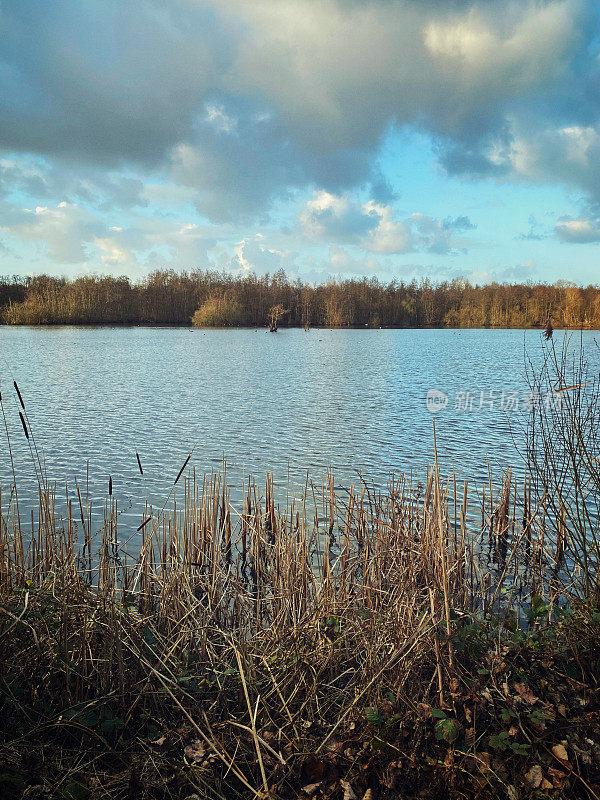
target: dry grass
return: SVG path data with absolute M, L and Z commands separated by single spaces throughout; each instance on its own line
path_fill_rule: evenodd
M 566 737 L 550 691 L 563 691 L 541 676 L 550 657 L 559 674 L 575 661 L 579 672 L 559 678 L 583 704 L 566 712 L 580 737 L 597 722 L 597 633 L 592 598 L 577 599 L 578 576 L 559 573 L 565 548 L 548 542 L 543 508 L 532 508 L 527 491 L 518 492 L 509 472 L 497 498 L 490 487 L 482 500 L 482 525 L 477 534 L 467 525 L 468 487 L 442 482 L 435 466 L 423 485 L 402 478 L 381 492 L 364 485 L 336 491 L 333 477 L 319 490 L 308 483 L 302 496 L 280 510 L 270 474 L 263 493 L 251 482 L 241 509 L 232 508 L 223 477 L 183 478 L 184 501 L 147 514 L 135 535 L 126 541 L 120 531 L 117 499 L 107 497 L 103 529 L 93 536 L 88 504 L 79 492 L 64 521 L 56 519 L 53 493 L 41 480 L 38 512 L 27 531 L 18 521 L 16 486 L 0 523 L 0 649 L 3 743 L 0 753 L 7 797 L 35 796 L 64 798 L 204 797 L 362 797 L 369 789 L 379 797 L 400 797 L 412 787 L 428 796 L 502 797 L 520 789 L 534 753 L 555 793 L 594 797 L 594 759 L 564 766 L 544 763 L 535 739 L 548 749 Z M 536 702 L 529 708 L 515 687 L 528 684 Z M 523 714 L 543 705 L 549 712 L 533 722 Z M 530 616 L 526 626 L 515 624 L 519 614 Z

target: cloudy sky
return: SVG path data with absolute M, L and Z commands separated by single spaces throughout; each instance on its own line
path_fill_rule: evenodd
M 4 0 L 0 4 L 0 275 L 47 273 L 72 276 L 90 272 L 140 277 L 155 269 L 212 268 L 266 274 L 284 268 L 288 274 L 319 282 L 333 276 L 376 276 L 383 280 L 428 277 L 437 281 L 464 275 L 477 282 L 522 280 L 600 282 L 600 48 L 598 3 L 581 0 L 478 0 L 79 0 Z

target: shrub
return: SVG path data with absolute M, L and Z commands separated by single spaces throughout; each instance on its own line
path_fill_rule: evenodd
M 196 327 L 224 327 L 240 325 L 242 322 L 242 309 L 240 305 L 237 301 L 224 297 L 213 297 L 208 298 L 196 311 L 192 318 L 192 324 Z

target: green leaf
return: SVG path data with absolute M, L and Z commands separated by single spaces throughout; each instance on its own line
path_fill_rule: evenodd
M 443 710 L 439 709 L 432 709 L 431 712 L 432 717 L 443 720 L 443 719 L 447 719 L 447 715 Z
M 504 731 L 499 734 L 490 736 L 489 740 L 489 744 L 492 748 L 501 750 L 503 751 L 507 749 L 509 742 L 509 736 L 507 732 Z
M 384 719 L 381 713 L 377 707 L 367 707 L 364 712 L 367 720 L 371 725 L 378 726 L 383 723 Z
M 514 742 L 509 745 L 515 754 L 525 756 L 531 745 L 523 743 Z
M 115 731 L 120 730 L 124 727 L 124 720 L 119 717 L 114 717 L 110 716 L 103 721 L 100 726 L 101 730 L 105 733 L 110 733 Z
M 434 726 L 435 736 L 438 741 L 445 741 L 450 743 L 456 740 L 459 734 L 459 727 L 455 720 L 448 718 L 444 719 L 440 719 Z
M 88 788 L 79 782 L 71 781 L 64 789 L 61 794 L 62 800 L 88 800 L 90 793 Z

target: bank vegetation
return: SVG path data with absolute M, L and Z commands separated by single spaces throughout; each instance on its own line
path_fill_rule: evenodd
M 281 321 L 282 326 L 345 328 L 384 327 L 516 328 L 543 327 L 550 317 L 555 327 L 600 329 L 600 288 L 593 286 L 583 288 L 564 282 L 553 284 L 497 284 L 475 286 L 464 280 L 436 283 L 429 280 L 383 283 L 376 279 L 334 280 L 318 285 L 289 280 L 283 271 L 264 277 L 253 275 L 238 276 L 210 271 L 193 270 L 185 272 L 157 271 L 134 284 L 127 278 L 88 276 L 70 280 L 42 275 L 21 280 L 17 278 L 0 280 L 0 317 L 5 324 L 118 324 L 189 325 L 192 320 L 199 326 L 267 326 L 272 307 L 280 306 L 288 312 Z

